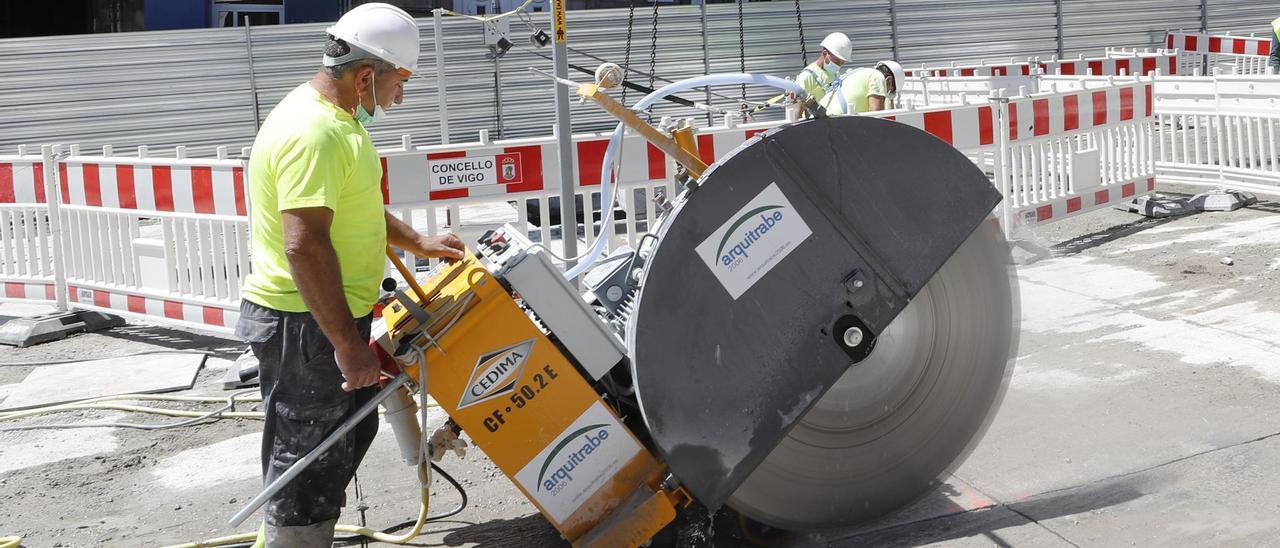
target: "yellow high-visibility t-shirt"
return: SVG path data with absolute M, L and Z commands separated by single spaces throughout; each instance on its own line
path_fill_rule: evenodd
M 327 100 L 307 82 L 292 91 L 273 109 L 256 136 L 249 163 L 247 179 L 252 233 L 252 272 L 246 279 L 242 297 L 259 305 L 286 312 L 308 311 L 293 279 L 284 250 L 282 210 L 323 207 L 334 211 L 330 237 L 338 259 L 347 305 L 355 318 L 369 314 L 378 297 L 385 267 L 386 225 L 381 188 L 382 166 L 367 131 L 352 116 Z
M 846 75 L 840 85 L 840 90 L 836 93 L 829 94 L 821 103 L 829 115 L 858 114 L 870 111 L 869 97 L 876 96 L 887 98 L 888 94 L 887 78 L 878 69 L 862 67 L 857 69 Z M 839 100 L 843 96 L 843 102 Z
M 809 65 L 799 74 L 795 78 L 796 83 L 803 87 L 814 100 L 820 101 L 826 93 L 826 87 L 830 85 L 836 77 L 836 74 L 826 70 L 824 67 L 820 66 L 818 60 Z

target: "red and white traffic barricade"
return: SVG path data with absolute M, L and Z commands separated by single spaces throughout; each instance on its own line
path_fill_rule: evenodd
M 1268 75 L 1268 58 L 1273 47 L 1271 37 L 1221 35 L 1197 32 L 1173 31 L 1166 35 L 1166 47 L 1180 51 L 1179 61 L 1181 74 L 1212 76 L 1215 71 L 1225 74 L 1248 75 Z
M 0 290 L 0 300 L 58 301 L 56 270 L 52 241 L 53 228 L 50 223 L 49 182 L 46 178 L 45 159 L 41 154 L 30 154 L 23 146 L 16 155 L 0 156 Z
M 481 142 L 415 147 L 408 140 L 396 149 L 380 151 L 384 165 L 384 193 L 388 207 L 434 234 L 447 222 L 455 232 L 482 232 L 496 221 L 515 222 L 519 226 L 537 225 L 542 242 L 552 241 L 551 223 L 540 221 L 553 218 L 549 202 L 560 197 L 561 174 L 557 141 L 554 137 L 492 141 L 482 138 Z M 618 179 L 620 208 L 626 213 L 624 227 L 615 232 L 616 239 L 632 243 L 647 230 L 646 221 L 657 216 L 651 200 L 658 188 L 672 193 L 673 164 L 660 150 L 636 136 L 628 135 L 622 142 Z M 573 135 L 572 172 L 577 195 L 594 209 L 593 216 L 598 219 L 603 157 L 610 138 L 609 132 Z M 701 130 L 697 138 L 702 159 L 710 163 L 756 134 L 778 125 L 774 122 L 741 126 L 726 126 Z M 600 226 L 584 222 L 584 236 L 594 238 Z M 495 215 L 494 206 L 507 207 L 506 216 Z
M 1008 196 L 1008 222 L 1019 227 L 1050 222 L 1151 192 L 1155 183 L 1150 151 L 1152 88 L 1150 80 L 1043 76 L 1055 90 L 1005 101 L 988 99 L 989 92 L 963 97 L 964 103 L 901 109 L 873 114 L 920 128 L 957 147 L 998 179 Z M 385 153 L 388 205 L 412 217 L 416 210 L 427 210 L 427 229 L 438 232 L 444 218 L 454 231 L 467 228 L 466 207 L 512 203 L 508 220 L 527 224 L 531 214 L 547 218 L 547 199 L 559 197 L 560 172 L 555 139 L 547 138 L 420 147 L 407 146 Z M 645 221 L 657 215 L 651 200 L 658 188 L 671 193 L 672 162 L 656 148 L 633 135 L 623 140 L 618 176 L 619 192 L 626 222 L 618 237 L 632 243 L 645 231 Z M 603 158 L 610 134 L 574 135 L 573 170 L 577 193 L 587 204 L 598 199 Z M 727 125 L 697 130 L 701 158 L 709 164 L 757 134 L 780 124 L 773 122 L 743 126 Z M 539 223 L 542 241 L 552 241 L 548 223 Z M 598 226 L 585 222 L 585 237 L 593 238 Z M 1005 157 L 998 154 L 1001 139 L 1008 143 Z M 477 232 L 491 226 L 482 223 L 471 230 Z M 592 207 L 598 219 L 598 201 Z
M 3 234 L 3 281 L 9 298 L 66 298 L 67 306 L 139 317 L 154 322 L 228 333 L 234 329 L 242 284 L 250 269 L 245 164 L 220 150 L 218 159 L 156 158 L 115 156 L 108 148 L 99 155 L 86 155 L 72 148 L 70 157 L 55 161 L 52 150 L 0 159 L 0 215 L 21 216 L 21 223 L 7 222 Z M 961 103 L 906 108 L 871 114 L 918 128 L 958 148 L 989 173 L 1005 197 L 1001 214 L 1007 229 L 1051 222 L 1151 192 L 1154 188 L 1153 133 L 1154 81 L 1143 78 L 1036 76 L 1040 91 L 1008 98 L 1007 92 L 965 97 Z M 492 142 L 483 135 L 477 143 L 416 147 L 406 138 L 398 148 L 381 150 L 383 198 L 389 209 L 434 233 L 447 228 L 463 236 L 505 222 L 540 225 L 535 233 L 545 245 L 553 242 L 548 201 L 560 197 L 560 184 L 571 184 L 597 220 L 603 158 L 610 136 L 602 133 L 574 135 L 570 181 L 561 181 L 557 140 L 552 137 Z M 659 213 L 652 200 L 657 193 L 673 194 L 674 165 L 662 152 L 635 135 L 623 139 L 617 176 L 622 214 L 613 244 L 636 243 Z M 709 164 L 780 122 L 738 125 L 728 121 L 722 126 L 698 129 L 696 139 L 702 159 Z M 587 221 L 584 237 L 592 240 L 599 227 Z
M 1126 51 L 1114 50 L 1101 57 L 1068 59 L 1058 59 L 1042 60 L 1034 57 L 1021 62 L 1014 59 L 1007 61 L 985 61 L 975 64 L 923 65 L 906 69 L 906 76 L 911 77 L 929 76 L 934 77 L 1002 77 L 1031 76 L 1036 74 L 1092 76 L 1120 76 L 1164 74 L 1176 74 L 1179 68 L 1177 52 L 1170 50 L 1140 51 Z
M 224 149 L 217 160 L 189 160 L 179 151 L 178 158 L 114 157 L 108 148 L 101 156 L 82 155 L 73 147 L 71 156 L 58 163 L 59 218 L 62 228 L 62 260 L 70 307 L 141 317 L 158 322 L 228 333 L 233 331 L 238 312 L 241 285 L 249 272 L 249 231 L 243 160 L 225 159 Z
M 1154 146 L 1154 83 L 1152 78 L 1091 78 L 1070 91 L 1048 92 L 1013 98 L 1001 106 L 1001 118 L 1008 122 L 998 125 L 1004 142 L 996 180 L 1005 197 L 1007 231 L 1056 221 L 1122 202 L 1155 191 Z

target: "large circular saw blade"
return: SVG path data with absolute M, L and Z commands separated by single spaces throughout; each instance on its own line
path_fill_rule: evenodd
M 1012 372 L 1018 333 L 1018 300 L 1016 280 L 1004 238 L 993 220 L 978 229 L 883 333 L 870 356 L 847 371 L 728 500 L 729 505 L 760 522 L 787 529 L 819 529 L 853 524 L 894 511 L 929 491 L 966 456 L 979 439 L 994 414 Z
M 677 204 L 657 229 L 626 334 L 637 399 L 649 439 L 672 473 L 695 498 L 713 510 L 728 503 L 765 523 L 791 528 L 824 528 L 858 521 L 892 510 L 923 492 L 961 456 L 980 432 L 999 395 L 1013 351 L 1013 290 L 1003 238 L 989 217 L 1000 198 L 984 173 L 954 147 L 915 127 L 868 117 L 839 117 L 806 121 L 765 132 L 721 158 Z

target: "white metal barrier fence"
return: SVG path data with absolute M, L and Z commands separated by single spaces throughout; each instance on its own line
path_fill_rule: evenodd
M 1166 46 L 1171 49 L 1178 49 L 1181 53 L 1179 57 L 1179 73 L 1189 75 L 1213 75 L 1215 71 L 1225 74 L 1248 75 L 1259 75 L 1268 74 L 1268 60 L 1272 47 L 1272 41 L 1270 37 L 1215 35 L 1207 33 L 1175 31 L 1167 33 Z
M 225 149 L 220 150 L 220 159 L 188 160 L 179 148 L 178 158 L 148 158 L 145 148 L 137 157 L 114 156 L 109 148 L 100 156 L 83 155 L 73 146 L 69 156 L 58 163 L 59 179 L 58 207 L 67 298 L 73 307 L 144 317 L 166 323 L 230 333 L 238 316 L 241 284 L 249 271 L 249 234 L 243 160 L 226 159 Z
M 1162 181 L 1212 187 L 1229 187 L 1274 196 L 1280 196 L 1280 117 L 1280 78 L 1263 76 L 1202 77 L 1161 78 L 1156 80 L 1157 166 Z
M 1136 50 L 1110 49 L 1104 56 L 1087 58 L 1081 55 L 1074 59 L 1058 59 L 1042 60 L 1038 58 L 1029 58 L 1021 62 L 1011 58 L 1008 62 L 985 60 L 976 64 L 959 65 L 952 63 L 945 65 L 932 65 L 924 64 L 906 69 L 907 77 L 931 76 L 936 77 L 1027 76 L 1038 74 L 1091 76 L 1122 76 L 1164 74 L 1176 74 L 1178 69 L 1178 52 L 1170 50 Z
M 0 198 L 15 196 L 2 210 L 20 211 L 22 236 L 6 239 L 4 281 L 36 285 L 34 290 L 23 289 L 21 298 L 67 298 L 67 306 L 141 317 L 159 323 L 230 333 L 236 321 L 240 287 L 249 271 L 249 237 L 243 160 L 227 158 L 224 150 L 218 159 L 157 158 L 116 156 L 110 149 L 91 156 L 73 148 L 68 157 L 19 155 L 5 158 L 10 176 L 0 179 Z M 1009 98 L 970 96 L 962 103 L 880 112 L 877 116 L 914 126 L 957 147 L 988 172 L 1006 197 L 1003 215 L 1008 228 L 1050 222 L 1153 190 L 1150 146 L 1152 82 L 1141 78 L 1062 78 L 1061 90 Z M 483 135 L 480 142 L 415 148 L 407 139 L 395 150 L 382 150 L 384 200 L 389 208 L 430 234 L 450 230 L 467 236 L 501 222 L 515 222 L 550 247 L 555 240 L 550 200 L 559 196 L 558 154 L 555 137 L 492 142 Z M 671 162 L 657 149 L 634 135 L 623 142 L 618 182 L 623 199 L 613 245 L 636 244 L 658 212 L 652 197 L 673 194 Z M 597 201 L 607 134 L 573 136 L 573 183 L 592 219 L 599 219 L 603 209 Z M 736 125 L 729 119 L 723 126 L 701 129 L 696 139 L 702 159 L 709 163 L 777 124 Z M 583 238 L 594 239 L 599 226 L 586 221 Z M 46 201 L 38 201 L 35 180 L 43 179 Z
M 51 149 L 44 151 L 44 156 L 30 154 L 23 146 L 15 156 L 0 156 L 0 283 L 4 287 L 0 299 L 59 301 L 59 295 L 55 288 L 57 284 L 51 221 L 51 207 L 54 202 L 47 198 L 54 193 L 46 168 L 51 158 Z
M 1153 192 L 1155 187 L 1155 169 L 1152 143 L 1154 95 L 1154 83 L 1151 78 L 1079 77 L 1046 77 L 1044 83 L 1052 90 L 1009 100 L 1002 114 L 1008 121 L 1007 154 L 996 177 L 1002 189 L 1010 216 L 1005 221 L 1006 231 L 1061 220 Z

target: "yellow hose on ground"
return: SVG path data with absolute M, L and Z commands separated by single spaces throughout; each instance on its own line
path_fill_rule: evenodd
M 0 548 L 18 548 L 21 546 L 22 538 L 17 536 L 7 536 L 5 537 L 0 537 Z
M 423 462 L 418 468 L 421 491 L 421 501 L 419 514 L 414 526 L 403 535 L 390 535 L 367 527 L 344 524 L 335 525 L 335 532 L 360 535 L 378 542 L 394 544 L 404 544 L 419 536 L 426 523 L 428 517 L 430 473 L 429 463 Z M 208 548 L 257 541 L 260 532 L 253 532 L 221 537 L 190 543 L 168 546 L 163 548 Z M 1 544 L 0 548 L 11 548 Z

